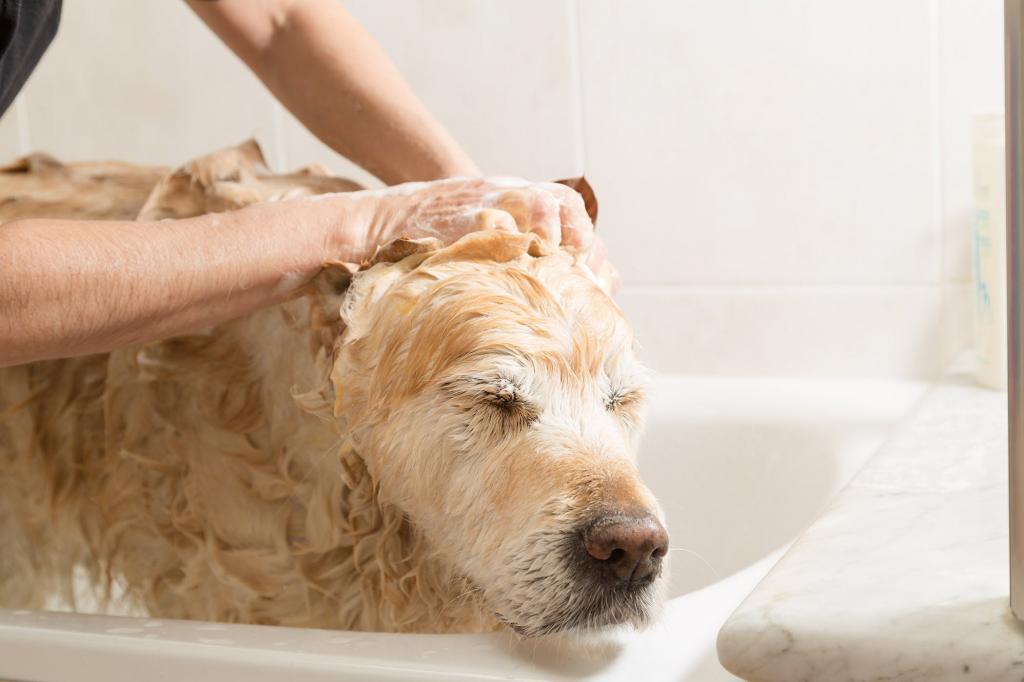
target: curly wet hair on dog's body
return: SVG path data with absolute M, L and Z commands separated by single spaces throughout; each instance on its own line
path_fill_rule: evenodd
M 508 625 L 525 635 L 567 626 L 648 621 L 657 603 L 659 582 L 611 605 L 574 579 L 571 543 L 588 517 L 611 504 L 657 510 L 656 503 L 636 475 L 632 454 L 641 421 L 642 374 L 632 357 L 632 336 L 614 304 L 576 269 L 568 253 L 550 253 L 531 235 L 491 232 L 468 235 L 453 246 L 403 240 L 387 246 L 363 267 L 331 262 L 299 297 L 209 330 L 101 355 L 41 362 L 0 370 L 0 599 L 0 606 L 39 609 L 56 593 L 73 606 L 75 571 L 84 569 L 98 595 L 118 594 L 124 605 L 161 617 L 398 632 L 477 632 Z M 267 173 L 256 148 L 245 145 L 163 176 L 150 194 L 131 193 L 146 218 L 186 215 L 266 200 L 354 188 L 309 171 L 282 178 Z

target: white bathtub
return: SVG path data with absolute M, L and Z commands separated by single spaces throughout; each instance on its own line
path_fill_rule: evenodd
M 663 618 L 646 633 L 617 632 L 598 642 L 578 643 L 556 638 L 518 642 L 511 635 L 389 635 L 62 613 L 0 610 L 0 678 L 38 681 L 113 682 L 144 679 L 258 682 L 262 680 L 689 680 L 704 682 L 731 678 L 716 662 L 713 641 L 722 622 L 767 571 L 795 535 L 808 525 L 914 404 L 925 388 L 923 383 L 663 377 L 656 381 L 648 429 L 641 457 L 643 474 L 665 507 L 672 544 L 669 600 Z

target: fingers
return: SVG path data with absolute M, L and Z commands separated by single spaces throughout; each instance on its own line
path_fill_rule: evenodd
M 533 187 L 543 190 L 555 198 L 559 207 L 560 245 L 578 251 L 586 251 L 590 246 L 594 237 L 594 225 L 588 213 L 582 196 L 575 190 L 565 185 L 558 183 L 539 183 Z
M 488 198 L 488 203 L 492 203 L 496 208 L 511 215 L 521 232 L 534 233 L 552 245 L 557 246 L 561 238 L 560 217 L 560 209 L 557 199 L 548 192 L 531 187 L 504 191 Z
M 509 232 L 518 232 L 517 223 L 513 215 L 505 211 L 490 208 L 468 210 L 453 218 L 441 230 L 446 241 L 452 242 L 471 232 L 490 230 L 497 230 Z
M 366 241 L 374 248 L 400 236 L 412 238 L 433 237 L 448 245 L 472 232 L 490 230 L 535 233 L 551 247 L 561 246 L 574 254 L 576 261 L 592 274 L 595 283 L 610 295 L 619 288 L 619 275 L 609 261 L 603 241 L 597 238 L 582 196 L 572 188 L 558 183 L 534 183 L 514 178 L 474 178 L 415 183 L 356 193 L 373 204 L 372 218 Z
M 560 219 L 561 227 L 561 241 L 563 246 L 572 247 L 581 251 L 587 250 L 594 241 L 594 226 L 586 210 L 583 199 L 576 191 L 566 188 L 565 196 L 561 205 Z
M 555 183 L 533 183 L 513 178 L 479 179 L 481 178 L 412 183 L 364 193 L 393 206 L 394 210 L 380 212 L 389 220 L 376 231 L 382 239 L 392 238 L 400 233 L 406 236 L 434 236 L 449 244 L 468 232 L 483 229 L 516 230 L 527 233 L 535 233 L 551 246 L 561 245 L 579 253 L 586 252 L 593 240 L 593 227 L 581 196 L 569 187 Z

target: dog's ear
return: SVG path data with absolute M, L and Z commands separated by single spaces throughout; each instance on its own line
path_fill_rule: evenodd
M 319 292 L 325 296 L 339 296 L 345 294 L 351 282 L 352 277 L 358 270 L 358 266 L 352 263 L 334 260 L 323 262 L 322 270 L 313 281 Z
M 296 292 L 295 296 L 306 296 L 310 299 L 309 320 L 311 334 L 312 351 L 316 351 L 317 347 L 332 348 L 335 341 L 345 326 L 341 316 L 341 308 L 346 294 L 351 284 L 353 275 L 359 270 L 356 265 L 339 261 L 328 261 L 323 264 L 322 269 L 307 286 Z
M 354 277 L 360 271 L 367 270 L 380 263 L 396 263 L 416 254 L 426 255 L 435 251 L 441 247 L 439 240 L 429 238 L 416 240 L 400 238 L 379 247 L 371 258 L 359 265 L 337 260 L 327 260 L 322 265 L 322 269 L 306 289 L 300 293 L 304 295 L 310 294 L 321 299 L 329 306 L 337 309 L 340 305 L 341 298 L 348 293 Z M 418 261 L 408 263 L 408 269 L 414 268 Z

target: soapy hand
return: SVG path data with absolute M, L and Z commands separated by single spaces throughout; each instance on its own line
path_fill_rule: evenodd
M 525 180 L 508 178 L 470 179 L 457 178 L 430 182 L 407 183 L 379 190 L 357 193 L 372 196 L 375 201 L 375 210 L 367 236 L 368 243 L 379 245 L 402 236 L 411 238 L 434 237 L 446 244 L 452 243 L 467 233 L 484 229 L 494 229 L 535 233 L 552 247 L 562 246 L 581 255 L 588 253 L 594 241 L 593 226 L 579 194 L 568 187 L 555 183 L 531 183 Z
M 561 247 L 576 256 L 577 263 L 589 270 L 597 284 L 606 292 L 613 293 L 619 286 L 618 274 L 608 260 L 604 243 L 594 235 L 594 227 L 582 197 L 575 189 L 560 183 L 534 183 L 516 178 L 455 178 L 437 181 L 407 183 L 376 190 L 368 190 L 337 195 L 356 202 L 362 227 L 349 245 L 352 260 L 362 260 L 373 254 L 377 247 L 401 237 L 414 239 L 432 237 L 448 245 L 469 232 L 491 229 L 535 233 L 551 247 Z

